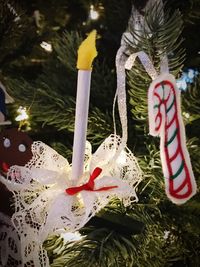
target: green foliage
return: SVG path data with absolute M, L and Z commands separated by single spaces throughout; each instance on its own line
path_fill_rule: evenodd
M 53 46 L 57 55 L 58 60 L 70 71 L 72 72 L 76 72 L 76 65 L 77 53 L 77 49 L 80 44 L 82 40 L 82 39 L 78 33 L 77 32 L 73 32 L 69 33 L 70 32 L 64 32 L 62 36 L 57 35 L 57 38 L 55 38 Z
M 98 229 L 83 229 L 83 232 L 90 230 L 89 234 L 87 231 L 87 236 L 82 238 L 80 241 L 72 242 L 65 244 L 65 248 L 60 254 L 60 256 L 56 255 L 51 265 L 52 267 L 63 266 L 91 266 L 102 267 L 129 266 L 145 266 L 145 264 L 148 264 L 149 259 L 152 258 L 151 262 L 153 267 L 159 266 L 152 257 L 156 257 L 156 255 L 148 255 L 151 257 L 144 257 L 144 251 L 142 251 L 142 244 L 147 241 L 142 237 L 125 236 L 118 233 L 114 231 L 109 230 L 105 228 L 100 228 Z M 153 246 L 157 243 L 154 235 L 154 242 L 149 241 L 148 246 Z M 161 263 L 165 263 L 160 254 L 159 259 Z M 155 253 L 161 252 L 156 250 L 154 246 L 154 248 Z M 156 229 L 154 229 L 153 233 L 156 233 Z M 159 234 L 157 231 L 157 235 Z
M 36 69 L 35 62 L 42 61 L 45 55 L 39 45 L 41 41 L 40 36 L 38 36 L 34 22 L 34 18 L 27 13 L 27 10 L 24 10 L 18 1 L 6 1 L 0 1 L 0 57 L 1 71 L 5 77 L 9 75 L 13 77 L 26 76 L 28 77 L 30 75 L 29 70 L 30 66 Z M 33 76 L 34 72 L 32 70 L 31 75 L 33 80 Z M 39 53 L 40 55 L 40 59 L 38 59 Z
M 134 261 L 134 255 L 137 251 L 135 246 L 133 244 L 131 238 L 121 236 L 112 231 L 108 231 L 107 229 L 101 228 L 88 233 L 86 237 L 79 241 L 74 244 L 68 244 L 60 257 L 55 260 L 52 266 L 68 266 L 105 266 L 103 267 L 112 266 L 131 266 Z
M 184 21 L 188 24 L 193 24 L 199 20 L 200 16 L 200 4 L 199 0 L 193 0 L 185 1 L 181 1 L 181 3 L 177 3 L 177 1 L 175 0 L 173 0 L 173 4 L 175 7 L 180 9 L 184 16 Z
M 131 40 L 125 39 L 130 46 L 130 50 L 132 53 L 136 51 L 144 51 L 147 53 L 159 74 L 160 62 L 163 54 L 166 53 L 169 59 L 169 67 L 171 72 L 176 76 L 179 72 L 183 65 L 184 57 L 184 50 L 181 46 L 182 40 L 181 35 L 183 27 L 183 24 L 180 13 L 177 9 L 171 14 L 170 10 L 166 10 L 165 15 L 165 19 L 163 23 L 161 16 L 161 7 L 154 4 L 145 15 L 145 21 L 147 26 L 143 27 L 140 31 L 138 30 L 130 29 L 130 33 L 132 34 L 134 40 L 138 40 L 137 49 L 135 44 Z M 127 73 L 128 79 L 129 91 L 132 116 L 142 128 L 146 128 L 147 114 L 147 92 L 151 79 L 148 75 L 143 67 L 139 61 L 137 61 L 134 67 Z
M 197 216 L 191 216 L 191 206 L 193 206 L 192 210 L 195 211 L 195 206 L 192 202 L 181 209 L 174 205 L 167 203 L 167 205 L 139 204 L 134 205 L 132 210 L 128 211 L 133 217 L 142 218 L 146 225 L 145 230 L 142 234 L 137 235 L 125 234 L 120 231 L 120 229 L 116 229 L 101 227 L 88 226 L 81 229 L 82 239 L 78 241 L 62 243 L 63 241 L 57 237 L 51 237 L 50 242 L 47 240 L 44 245 L 48 252 L 51 262 L 51 267 L 64 266 L 98 266 L 96 267 L 108 266 L 112 267 L 117 266 L 137 267 L 150 266 L 154 267 L 171 266 L 180 259 L 183 267 L 189 261 L 191 265 L 197 267 L 199 258 L 197 250 L 199 247 L 199 221 L 195 221 L 195 224 L 191 223 Z M 56 242 L 64 244 L 60 247 Z M 183 219 L 185 223 L 183 224 Z
M 81 37 L 75 32 L 65 32 L 63 35 L 55 37 L 53 44 L 55 48 L 54 52 L 50 55 L 48 60 L 44 64 L 44 72 L 34 81 L 27 81 L 23 79 L 14 79 L 8 78 L 7 84 L 8 83 L 11 95 L 16 99 L 15 103 L 16 107 L 20 105 L 26 106 L 30 114 L 30 119 L 33 130 L 38 127 L 43 128 L 48 131 L 64 131 L 70 141 L 72 141 L 71 137 L 74 130 L 75 100 L 77 72 L 75 69 L 75 65 L 77 54 L 76 52 L 81 41 Z M 89 115 L 88 124 L 88 139 L 92 142 L 94 146 L 98 144 L 109 135 L 112 133 L 113 124 L 112 115 L 112 110 L 109 106 L 114 96 L 114 90 L 110 90 L 109 86 L 113 87 L 115 75 L 113 71 L 112 75 L 109 68 L 105 66 L 105 63 L 96 62 L 93 74 L 94 83 L 92 83 L 91 93 L 91 97 L 93 100 L 90 107 L 91 111 Z M 98 90 L 93 90 L 93 86 L 97 89 Z M 49 145 L 49 140 L 45 140 Z M 102 107 L 101 103 L 105 103 Z M 98 101 L 94 102 L 96 98 Z
M 195 80 L 194 84 L 188 86 L 188 88 L 186 92 L 182 92 L 182 100 L 183 114 L 185 118 L 185 122 L 186 124 L 194 122 L 199 120 L 200 118 L 200 77 L 198 77 Z M 192 105 L 190 104 L 193 103 Z
M 15 6 L 14 7 L 8 2 L 10 1 L 1 1 L 0 6 L 0 59 L 1 65 L 8 63 L 5 61 L 9 60 L 9 58 L 13 56 L 22 44 L 23 41 L 22 36 L 26 28 L 24 23 L 25 19 L 23 15 L 21 14 L 20 9 Z
M 105 18 L 106 24 L 109 28 L 110 32 L 110 34 L 115 34 L 115 38 L 116 38 L 118 33 L 123 32 L 126 28 L 126 24 L 128 20 L 130 13 L 131 9 L 131 5 L 130 1 L 117 0 L 113 0 L 107 1 L 103 0 L 102 2 L 104 6 L 106 6 L 105 14 Z M 115 23 L 112 22 L 115 21 Z M 117 17 L 117 21 L 116 19 Z

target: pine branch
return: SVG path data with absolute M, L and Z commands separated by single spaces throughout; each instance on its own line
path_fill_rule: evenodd
M 200 78 L 199 75 L 197 79 L 196 77 L 194 84 L 192 84 L 188 85 L 188 88 L 186 92 L 182 92 L 182 100 L 183 114 L 185 119 L 185 123 L 189 123 L 189 124 L 196 120 L 199 120 L 200 118 Z
M 163 23 L 161 17 L 161 7 L 155 4 L 145 15 L 145 20 L 149 28 L 149 32 L 148 33 L 144 27 L 139 34 L 136 30 L 130 29 L 133 39 L 137 38 L 139 41 L 136 48 L 134 43 L 132 43 L 131 40 L 126 39 L 126 40 L 130 47 L 131 52 L 141 51 L 141 50 L 146 52 L 150 58 L 159 73 L 161 56 L 163 53 L 167 53 L 169 60 L 169 67 L 171 71 L 174 75 L 178 74 L 183 64 L 184 58 L 184 49 L 181 48 L 182 41 L 181 34 L 183 28 L 183 24 L 180 13 L 176 9 L 171 15 L 169 10 L 165 10 L 165 18 Z M 141 125 L 141 129 L 145 127 L 147 118 L 147 90 L 151 81 L 150 77 L 148 75 L 141 64 L 137 61 L 135 65 L 132 70 L 128 72 L 128 83 L 129 87 L 130 103 L 132 107 L 131 111 L 134 119 Z
M 36 126 L 37 123 L 42 128 L 51 126 L 53 131 L 67 131 L 69 133 L 73 133 L 74 129 L 75 111 L 75 103 L 76 87 L 77 71 L 75 70 L 76 54 L 81 37 L 76 33 L 69 33 L 65 32 L 63 36 L 54 41 L 55 47 L 54 53 L 50 56 L 48 61 L 44 65 L 44 71 L 35 82 L 28 82 L 24 80 L 14 79 L 8 80 L 11 95 L 15 98 L 16 102 L 15 104 L 26 106 L 30 113 L 31 119 L 31 123 Z M 110 108 L 110 100 L 114 98 L 115 83 L 114 82 L 114 74 L 110 76 L 110 70 L 105 63 L 101 64 L 96 61 L 95 70 L 93 73 L 93 80 L 91 92 L 91 102 L 88 123 L 88 140 L 91 141 L 94 146 L 99 144 L 104 139 L 110 135 L 113 131 L 112 108 Z
M 58 59 L 66 68 L 72 72 L 76 72 L 76 71 L 77 50 L 82 40 L 81 35 L 76 32 L 67 32 L 65 31 L 61 36 L 57 35 L 53 42 L 53 46 L 57 55 Z
M 9 68 L 12 63 L 16 60 L 18 60 L 23 56 L 30 52 L 37 38 L 36 37 L 34 32 L 34 28 L 32 24 L 32 20 L 26 15 L 26 11 L 21 8 L 15 1 L 5 1 L 1 1 L 0 6 L 0 59 L 1 67 L 4 71 L 4 68 Z M 32 37 L 28 37 L 30 32 L 32 32 Z M 27 42 L 32 38 L 32 42 Z

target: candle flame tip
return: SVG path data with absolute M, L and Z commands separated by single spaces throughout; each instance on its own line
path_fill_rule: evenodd
M 91 70 L 92 68 L 92 64 L 94 59 L 97 55 L 96 44 L 96 40 L 97 32 L 96 30 L 92 30 L 87 37 L 81 44 L 79 47 L 78 52 L 77 68 L 80 70 Z

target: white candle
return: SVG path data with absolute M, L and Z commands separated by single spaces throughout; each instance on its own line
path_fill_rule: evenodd
M 76 103 L 75 123 L 74 138 L 73 148 L 72 167 L 72 174 L 71 178 L 74 182 L 75 186 L 79 178 L 83 175 L 84 167 L 84 160 L 86 139 L 87 131 L 88 113 L 89 107 L 90 87 L 92 67 L 92 63 L 97 54 L 95 46 L 96 32 L 97 31 L 93 31 L 83 42 L 79 48 L 78 52 L 78 56 L 77 67 L 79 69 L 78 74 L 77 90 Z

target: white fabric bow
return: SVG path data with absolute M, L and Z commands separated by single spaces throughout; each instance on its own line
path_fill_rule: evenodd
M 114 197 L 121 198 L 125 206 L 137 200 L 135 189 L 142 177 L 142 173 L 139 167 L 136 159 L 128 148 L 124 148 L 115 160 L 113 160 L 121 144 L 121 139 L 115 135 L 110 135 L 101 145 L 93 155 L 91 153 L 91 146 L 88 142 L 86 152 L 85 171 L 80 185 L 88 182 L 91 173 L 97 167 L 101 168 L 103 172 L 94 180 L 94 190 L 106 187 L 114 187 L 108 190 L 94 191 L 81 190 L 77 194 L 71 195 L 65 191 L 72 186 L 70 178 L 71 168 L 67 160 L 60 155 L 50 147 L 41 142 L 34 142 L 32 146 L 33 156 L 31 160 L 25 167 L 15 166 L 11 167 L 6 180 L 1 178 L 1 182 L 5 183 L 9 190 L 13 191 L 15 196 L 15 211 L 12 220 L 18 233 L 21 233 L 22 250 L 24 262 L 29 262 L 39 255 L 43 255 L 41 258 L 41 266 L 48 266 L 48 259 L 46 253 L 42 248 L 42 244 L 47 237 L 52 233 L 65 231 L 72 232 L 77 230 L 84 226 L 89 220 L 93 216 L 109 202 Z

